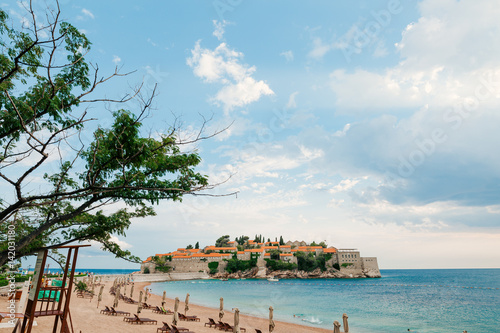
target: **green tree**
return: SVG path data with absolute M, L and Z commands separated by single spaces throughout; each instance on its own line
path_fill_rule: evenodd
M 219 262 L 210 262 L 209 264 L 208 262 L 208 267 L 210 270 L 210 274 L 214 274 L 217 273 L 218 265 L 219 267 Z
M 180 201 L 184 195 L 211 188 L 207 181 L 208 177 L 194 171 L 201 159 L 196 151 L 186 153 L 181 150 L 182 144 L 189 143 L 180 141 L 178 128 L 174 126 L 162 134 L 142 135 L 141 127 L 148 116 L 155 91 L 145 98 L 138 90 L 117 100 L 104 99 L 94 95 L 102 84 L 115 77 L 124 76 L 117 71 L 107 77 L 102 77 L 97 66 L 86 61 L 85 56 L 90 50 L 91 43 L 84 34 L 67 22 L 60 21 L 59 7 L 47 9 L 48 13 L 36 13 L 28 7 L 31 23 L 18 26 L 9 19 L 6 11 L 0 9 L 0 149 L 0 185 L 2 189 L 0 200 L 0 267 L 8 260 L 8 230 L 13 230 L 16 258 L 33 254 L 42 248 L 60 246 L 77 241 L 93 240 L 101 243 L 103 248 L 119 257 L 135 262 L 140 260 L 113 241 L 113 235 L 124 235 L 133 218 L 155 215 L 152 206 L 163 200 Z M 137 97 L 142 104 L 136 112 L 113 107 L 112 120 L 110 126 L 98 126 L 90 137 L 84 133 L 92 133 L 90 119 L 85 110 L 91 105 L 96 109 L 132 99 Z M 102 210 L 103 206 L 119 202 L 125 203 L 127 208 Z M 30 184 L 34 178 L 40 180 L 35 187 Z M 208 138 L 201 133 L 194 141 Z
M 215 247 L 227 247 L 230 240 L 230 236 L 228 235 L 223 235 L 217 239 L 215 243 Z
M 265 259 L 266 263 L 266 267 L 268 268 L 272 271 L 281 270 L 293 270 L 297 269 L 297 264 L 293 263 L 290 263 L 279 260 L 267 259 Z
M 195 247 L 195 249 L 199 249 L 199 242 L 196 242 Z
M 280 251 L 276 249 L 273 249 L 269 251 L 271 259 L 274 260 L 279 260 L 280 258 Z
M 193 247 L 190 243 L 189 245 L 187 245 L 186 249 L 193 249 Z
M 279 245 L 285 245 L 285 243 L 282 236 L 280 236 Z
M 236 238 L 236 242 L 240 245 L 243 245 L 247 242 L 249 238 L 248 236 L 242 236 L 244 235 L 240 236 L 242 237 Z
M 232 259 L 226 260 L 227 261 L 227 265 L 225 269 L 226 271 L 230 273 L 234 273 L 240 271 L 245 271 L 254 267 L 256 267 L 257 263 L 257 258 L 253 258 L 249 260 L 240 260 L 235 257 L 234 255 Z

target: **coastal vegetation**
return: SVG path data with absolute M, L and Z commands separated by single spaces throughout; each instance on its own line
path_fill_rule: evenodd
M 283 270 L 296 270 L 296 269 L 307 272 L 311 272 L 319 268 L 322 271 L 327 271 L 326 262 L 331 259 L 332 255 L 330 254 L 323 254 L 315 255 L 312 253 L 306 253 L 298 251 L 294 254 L 297 258 L 297 264 L 294 263 L 290 263 L 279 260 L 279 252 L 276 259 L 276 254 L 273 255 L 273 251 L 271 251 L 270 259 L 265 259 L 266 263 L 266 267 L 272 271 Z
M 210 271 L 210 274 L 214 274 L 216 273 L 219 266 L 219 262 L 210 262 L 209 264 L 208 262 L 208 267 Z
M 227 261 L 227 265 L 225 269 L 228 273 L 235 273 L 239 271 L 243 272 L 258 266 L 257 265 L 257 258 L 253 257 L 249 260 L 240 260 L 238 259 L 234 256 L 233 258 L 225 260 Z
M 294 263 L 291 263 L 278 260 L 269 259 L 265 259 L 266 263 L 266 268 L 267 268 L 272 271 L 285 270 L 294 270 L 298 269 L 298 265 Z
M 157 256 L 154 256 L 152 259 L 156 266 L 155 265 L 155 270 L 161 272 L 166 273 L 170 271 L 172 267 L 168 265 L 168 262 L 172 260 L 171 256 L 165 256 L 161 257 Z
M 306 253 L 298 251 L 294 254 L 297 258 L 298 269 L 303 271 L 310 272 L 315 271 L 318 267 L 322 271 L 327 271 L 326 262 L 331 259 L 332 255 L 330 254 L 326 254 L 322 253 L 316 256 L 312 253 Z
M 140 87 L 116 99 L 93 95 L 106 91 L 105 84 L 128 74 L 116 71 L 107 76 L 101 76 L 98 65 L 88 62 L 86 57 L 91 50 L 91 43 L 84 34 L 71 24 L 62 20 L 57 3 L 48 5 L 46 13 L 36 12 L 27 6 L 29 20 L 18 25 L 18 19 L 9 19 L 7 11 L 0 9 L 0 69 L 0 161 L 2 188 L 0 215 L 0 266 L 9 261 L 37 253 L 41 248 L 52 248 L 78 241 L 95 241 L 101 244 L 103 249 L 133 263 L 141 260 L 118 244 L 116 236 L 124 236 L 133 218 L 156 215 L 153 206 L 163 201 L 181 201 L 184 195 L 212 188 L 207 176 L 195 171 L 202 159 L 196 151 L 183 152 L 182 147 L 211 137 L 219 132 L 205 135 L 201 129 L 191 140 L 180 137 L 181 130 L 177 125 L 152 131 L 141 129 L 149 116 L 156 88 L 149 92 L 142 92 Z M 121 104 L 133 100 L 138 109 L 130 110 L 122 108 Z M 119 202 L 124 203 L 126 207 L 114 208 L 109 206 Z M 104 114 L 109 115 L 107 119 L 94 118 Z M 57 253 L 51 253 L 52 258 L 58 260 Z M 206 120 L 200 128 L 205 128 Z M 36 186 L 31 183 L 36 178 Z

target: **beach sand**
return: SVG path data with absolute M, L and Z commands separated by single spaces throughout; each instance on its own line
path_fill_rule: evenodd
M 123 316 L 111 316 L 100 314 L 105 305 L 112 306 L 114 298 L 108 291 L 113 282 L 106 282 L 103 294 L 103 299 L 97 309 L 97 296 L 92 299 L 86 298 L 78 298 L 73 291 L 71 298 L 70 311 L 75 333 L 108 333 L 112 332 L 135 333 L 146 332 L 151 333 L 156 332 L 158 327 L 162 326 L 162 320 L 171 325 L 173 315 L 164 315 L 156 314 L 149 310 L 143 309 L 139 317 L 143 317 L 158 320 L 158 325 L 143 324 L 139 325 L 123 322 Z M 218 322 L 218 309 L 205 307 L 189 304 L 188 315 L 195 315 L 201 318 L 201 322 L 192 322 L 180 321 L 178 326 L 188 328 L 192 331 L 197 333 L 220 332 L 203 324 L 211 317 Z M 278 333 L 333 332 L 333 324 L 331 330 L 298 325 L 290 323 L 275 321 L 276 326 L 274 332 Z M 263 332 L 268 332 L 268 319 L 252 317 L 245 315 L 240 315 L 240 327 L 245 327 L 248 333 L 255 333 L 255 327 Z M 41 317 L 36 319 L 38 326 L 34 326 L 32 332 L 37 333 L 43 333 L 52 332 L 54 317 Z M 127 304 L 121 300 L 116 309 L 136 313 L 138 305 Z M 133 299 L 138 300 L 139 290 L 146 288 L 151 283 L 143 282 L 135 282 Z M 223 321 L 233 325 L 234 313 L 225 309 Z M 148 299 L 147 304 L 161 306 L 161 296 L 153 295 Z M 7 297 L 0 297 L 1 308 L 7 308 Z M 174 299 L 167 299 L 166 308 L 173 310 Z M 181 300 L 179 309 L 182 314 L 184 310 L 184 300 Z M 0 332 L 11 332 L 12 328 L 0 328 Z M 127 296 L 130 289 L 130 284 L 127 288 Z M 96 287 L 97 292 L 101 287 Z M 243 313 L 246 309 L 240 309 Z

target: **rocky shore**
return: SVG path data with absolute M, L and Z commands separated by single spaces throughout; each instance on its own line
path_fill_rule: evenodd
M 288 271 L 271 271 L 266 269 L 264 274 L 263 270 L 259 270 L 257 267 L 250 270 L 228 274 L 229 273 L 217 273 L 210 276 L 213 278 L 226 278 L 230 279 L 253 278 L 269 278 L 273 277 L 281 279 L 307 279 L 340 278 L 380 278 L 381 276 L 380 271 L 372 269 L 364 270 L 360 273 L 354 273 L 352 274 L 347 271 L 329 270 L 322 272 L 319 268 L 311 272 L 307 272 L 298 270 Z

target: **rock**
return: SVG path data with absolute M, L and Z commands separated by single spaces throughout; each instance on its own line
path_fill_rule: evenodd
M 368 278 L 381 278 L 381 274 L 379 270 L 371 269 L 367 269 L 369 270 L 363 270 L 364 276 Z

